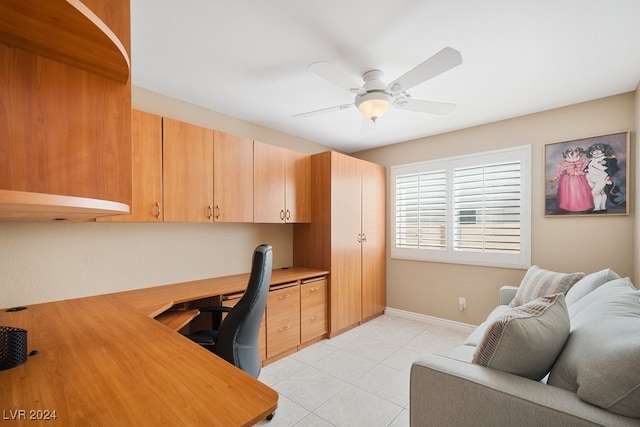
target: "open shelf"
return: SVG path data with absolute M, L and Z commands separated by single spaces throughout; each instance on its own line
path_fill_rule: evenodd
M 61 195 L 5 190 L 0 190 L 0 221 L 13 220 L 27 221 L 66 220 L 82 220 L 93 219 L 98 217 L 125 214 L 129 214 L 129 206 L 123 203 L 87 198 Z
M 0 43 L 27 51 L 77 67 L 98 75 L 123 83 L 127 83 L 130 73 L 130 63 L 128 54 L 120 41 L 107 25 L 79 0 L 1 0 L 0 5 Z

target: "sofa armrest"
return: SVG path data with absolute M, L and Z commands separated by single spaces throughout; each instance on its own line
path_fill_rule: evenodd
M 524 426 L 558 425 L 587 426 L 615 425 L 620 426 L 640 426 L 640 419 L 634 419 L 611 413 L 580 400 L 575 393 L 535 381 L 439 355 L 426 354 L 412 365 L 410 380 L 410 426 L 509 426 L 513 425 Z
M 502 286 L 499 291 L 499 305 L 507 305 L 511 303 L 511 302 L 514 298 L 517 292 L 518 288 L 519 287 L 513 286 Z

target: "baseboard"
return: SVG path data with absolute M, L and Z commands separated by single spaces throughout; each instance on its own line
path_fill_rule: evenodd
M 397 317 L 420 321 L 424 321 L 446 325 L 468 328 L 470 331 L 476 328 L 476 325 L 473 325 L 432 316 L 411 312 L 388 307 L 385 310 L 385 314 Z

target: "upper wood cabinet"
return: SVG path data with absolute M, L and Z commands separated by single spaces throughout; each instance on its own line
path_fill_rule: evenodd
M 254 141 L 254 221 L 262 223 L 311 222 L 311 156 L 257 141 Z
M 163 117 L 163 154 L 164 222 L 213 222 L 213 130 Z
M 130 214 L 101 218 L 100 221 L 109 221 L 128 222 L 132 221 L 151 222 L 161 222 L 163 218 L 163 202 L 162 179 L 163 156 L 162 149 L 162 117 L 158 115 L 133 109 L 131 130 L 132 136 L 132 200 Z
M 253 222 L 253 140 L 218 131 L 214 131 L 214 151 L 213 155 L 214 163 L 213 193 L 214 201 L 214 222 Z
M 132 197 L 131 132 L 131 88 L 128 70 L 130 8 L 128 0 L 54 1 L 13 0 L 0 2 L 0 110 L 5 113 L 0 115 L 0 190 L 53 194 L 111 201 L 129 205 Z M 42 206 L 43 212 L 51 211 L 53 218 L 66 216 L 57 206 L 49 208 Z M 110 71 L 103 72 L 112 61 L 96 51 L 102 52 L 117 63 Z

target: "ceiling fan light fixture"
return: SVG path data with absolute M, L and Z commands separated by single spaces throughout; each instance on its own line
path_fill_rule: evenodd
M 382 91 L 371 91 L 356 97 L 355 103 L 358 108 L 365 116 L 373 121 L 382 116 L 388 111 L 392 101 L 392 97 L 389 93 Z

